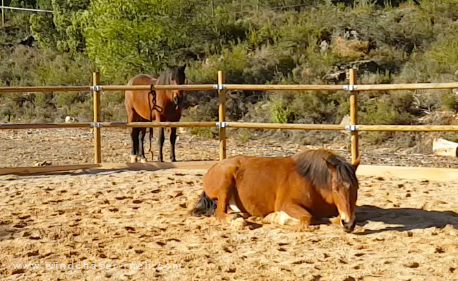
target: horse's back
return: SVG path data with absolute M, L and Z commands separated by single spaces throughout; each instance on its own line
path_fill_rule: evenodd
M 150 111 L 149 90 L 125 90 L 125 103 L 126 109 L 128 113 L 134 111 L 136 114 L 144 119 L 149 120 L 150 118 Z M 156 77 L 146 74 L 138 74 L 130 79 L 127 84 L 128 86 L 135 85 L 155 85 L 157 81 Z M 131 119 L 130 122 L 135 120 Z
M 234 185 L 243 208 L 252 215 L 259 216 L 263 216 L 275 211 L 279 207 L 276 203 L 278 198 L 283 196 L 288 193 L 289 185 L 298 185 L 302 183 L 301 178 L 297 176 L 295 169 L 295 161 L 290 157 L 267 157 L 245 156 L 236 156 L 224 160 L 214 165 L 207 173 L 204 178 L 204 189 L 208 190 L 212 189 L 215 197 L 220 188 L 226 188 L 230 185 Z
M 282 198 L 289 193 L 291 188 L 303 183 L 301 178 L 297 176 L 294 160 L 290 157 L 248 157 L 240 160 L 241 167 L 236 174 L 237 191 L 242 203 L 251 214 L 259 216 L 264 216 L 275 211 L 281 207 Z
M 150 75 L 146 74 L 138 74 L 130 79 L 127 84 L 128 86 L 137 85 L 155 85 L 157 81 L 158 80 L 154 77 Z M 140 95 L 144 95 L 148 96 L 149 90 L 127 90 L 125 91 L 126 103 L 130 97 L 131 100 L 132 98 L 132 102 L 135 102 L 136 97 Z
M 213 177 L 217 177 L 224 174 L 230 174 L 239 181 L 240 180 L 252 180 L 251 176 L 256 177 L 270 178 L 273 177 L 283 177 L 286 175 L 285 171 L 290 171 L 294 164 L 294 160 L 290 157 L 269 157 L 247 156 L 234 156 L 223 160 L 213 165 L 204 176 L 204 180 Z
M 151 75 L 145 74 L 138 74 L 133 77 L 128 81 L 128 85 L 147 85 L 156 84 L 157 80 L 157 78 Z

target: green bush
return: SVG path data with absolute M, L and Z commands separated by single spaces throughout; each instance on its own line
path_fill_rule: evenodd
M 358 69 L 358 83 L 371 84 L 387 83 L 444 82 L 455 81 L 458 77 L 458 7 L 455 0 L 383 1 L 272 0 L 266 1 L 212 1 L 213 6 L 198 0 L 136 1 L 77 0 L 72 2 L 46 1 L 11 1 L 12 6 L 34 6 L 54 10 L 54 15 L 37 14 L 29 17 L 26 13 L 8 13 L 7 25 L 0 27 L 0 86 L 61 85 L 92 85 L 92 72 L 99 69 L 102 73 L 102 84 L 124 84 L 137 73 L 161 74 L 166 64 L 189 63 L 186 72 L 190 84 L 217 84 L 217 70 L 224 71 L 226 83 L 247 84 L 342 84 L 347 82 L 326 78 L 343 70 L 368 62 L 375 65 L 375 69 Z M 227 120 L 234 121 L 293 123 L 339 123 L 349 111 L 348 92 L 285 92 L 227 91 Z M 451 91 L 428 90 L 412 92 L 358 92 L 359 124 L 416 124 L 422 116 L 441 110 L 458 111 L 457 95 Z M 67 114 L 78 117 L 80 121 L 92 120 L 92 94 L 82 93 L 13 93 L 0 96 L 0 119 L 10 122 L 45 122 L 62 121 Z M 216 91 L 187 92 L 185 101 L 184 120 L 195 121 L 217 121 L 219 99 Z M 235 136 L 243 140 L 264 136 L 287 137 L 306 144 L 332 141 L 341 138 L 338 134 L 312 132 L 240 131 Z M 126 118 L 123 92 L 102 94 L 102 121 L 122 121 Z M 394 137 L 391 133 L 362 133 L 364 139 L 373 143 L 380 143 Z M 217 137 L 217 129 L 192 129 L 191 133 L 204 137 Z M 39 40 L 31 47 L 17 44 L 31 33 Z M 357 35 L 346 38 L 345 28 L 355 31 Z M 403 143 L 410 145 L 416 142 L 416 138 L 407 138 Z

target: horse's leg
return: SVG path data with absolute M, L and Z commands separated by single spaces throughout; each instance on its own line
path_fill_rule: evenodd
M 284 215 L 287 215 L 293 218 L 299 220 L 300 225 L 309 226 L 312 222 L 312 216 L 308 211 L 298 204 L 294 202 L 290 202 L 288 203 L 283 205 L 283 206 L 280 211 L 279 222 L 281 224 L 287 224 L 284 222 L 288 221 L 288 218 Z M 281 214 L 284 212 L 286 214 Z
M 155 161 L 152 159 L 154 159 L 154 155 L 152 145 L 153 133 L 153 129 L 151 126 L 149 129 L 149 143 L 150 143 L 149 147 L 149 151 L 151 154 L 151 161 Z
M 341 222 L 340 215 L 337 215 L 337 216 L 329 218 L 328 220 L 331 224 L 340 225 L 341 225 Z
M 222 221 L 228 221 L 237 219 L 242 213 L 237 206 L 235 198 L 236 189 L 235 184 L 235 180 L 233 176 L 234 173 L 226 172 L 221 180 L 219 187 L 220 189 L 217 195 L 217 202 L 218 202 L 216 210 L 214 216 L 218 219 Z M 228 215 L 228 208 L 235 209 L 236 214 L 233 216 Z M 234 171 L 231 168 L 230 171 Z
M 136 152 L 137 152 L 136 147 L 137 140 L 136 135 L 136 128 L 131 128 L 130 134 L 131 140 L 131 150 L 130 161 L 131 163 L 135 163 L 137 161 Z M 136 114 L 134 110 L 131 106 L 127 101 L 128 101 L 127 96 L 126 99 L 126 104 L 127 118 L 127 122 L 133 122 Z
M 229 220 L 228 219 L 227 213 L 227 209 L 229 198 L 228 194 L 230 190 L 230 188 L 226 189 L 224 189 L 219 192 L 217 199 L 218 205 L 217 203 L 217 208 L 215 212 L 215 217 L 220 220 L 225 221 Z
M 177 128 L 171 128 L 170 139 L 170 158 L 172 162 L 176 162 L 175 151 L 176 136 Z
M 138 141 L 138 128 L 132 128 L 131 133 L 132 148 L 131 153 L 131 163 L 133 163 L 137 162 Z
M 158 162 L 163 162 L 163 145 L 165 140 L 164 131 L 165 128 L 163 127 L 162 126 L 159 130 L 158 145 L 159 145 Z
M 274 212 L 267 215 L 263 218 L 262 222 L 265 223 L 274 223 L 282 225 L 300 225 L 300 220 L 292 217 L 283 211 L 277 211 L 279 212 Z
M 139 159 L 140 158 L 142 163 L 146 163 L 146 158 L 144 152 L 144 140 L 146 133 L 146 128 L 139 128 L 138 140 L 139 144 L 139 147 L 137 155 Z

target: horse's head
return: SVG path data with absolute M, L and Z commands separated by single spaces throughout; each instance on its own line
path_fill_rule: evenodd
M 357 199 L 358 181 L 355 174 L 360 162 L 360 158 L 359 157 L 354 165 L 344 162 L 336 163 L 332 163 L 328 160 L 325 159 L 331 175 L 332 196 L 339 213 L 340 219 L 340 223 L 346 232 L 353 232 L 355 225 L 355 208 Z
M 181 85 L 185 84 L 186 78 L 185 71 L 186 67 L 186 63 L 182 66 L 174 66 L 170 68 L 171 73 L 169 81 L 170 86 L 171 85 Z M 175 109 L 178 109 L 180 105 L 181 106 L 183 99 L 183 90 L 174 90 L 173 89 L 172 94 L 173 101 L 175 105 Z

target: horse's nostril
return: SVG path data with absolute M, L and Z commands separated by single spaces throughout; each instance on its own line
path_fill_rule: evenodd
M 354 222 L 356 221 L 354 221 L 350 223 L 351 222 L 346 222 L 343 220 L 341 220 L 342 228 L 343 226 L 344 231 L 348 233 L 352 232 L 355 228 L 356 223 Z

